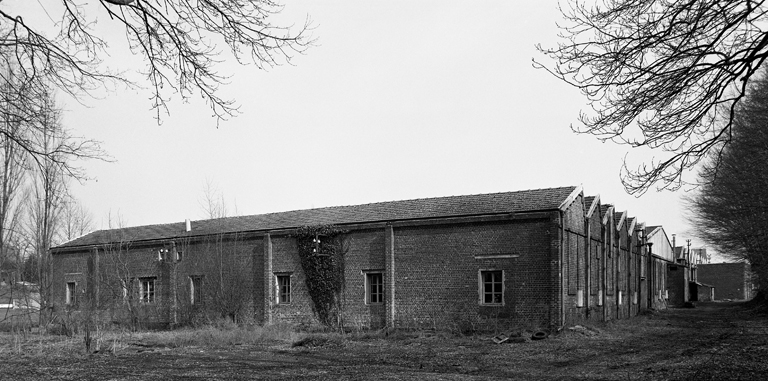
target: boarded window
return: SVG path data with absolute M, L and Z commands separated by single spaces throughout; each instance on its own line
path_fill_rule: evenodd
M 567 292 L 571 295 L 576 295 L 577 285 L 578 266 L 577 263 L 577 240 L 575 234 L 566 231 L 565 254 L 565 261 L 567 265 Z
M 598 242 L 593 241 L 592 248 L 590 255 L 591 260 L 590 265 L 590 292 L 592 295 L 596 295 L 600 287 L 599 283 L 600 279 L 599 277 L 600 271 L 600 253 L 599 255 L 600 246 Z

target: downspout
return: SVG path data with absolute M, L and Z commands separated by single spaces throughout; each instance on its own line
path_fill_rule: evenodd
M 602 314 L 603 322 L 607 321 L 608 319 L 607 287 L 608 283 L 607 279 L 608 271 L 608 257 L 610 250 L 610 233 L 609 228 L 605 228 L 606 224 L 603 225 L 602 232 L 604 237 L 603 241 L 601 245 L 603 249 L 601 259 L 601 272 L 602 278 L 601 282 L 602 286 L 601 296 L 602 300 Z
M 265 300 L 264 302 L 266 311 L 265 312 L 265 320 L 266 324 L 273 324 L 274 295 L 275 297 L 273 278 L 274 280 L 273 267 L 273 249 L 272 245 L 271 234 L 268 232 L 264 234 L 263 241 L 263 247 L 264 253 L 263 258 L 265 262 L 263 280 L 264 284 Z
M 647 307 L 649 310 L 653 308 L 653 304 L 652 302 L 653 298 L 654 276 L 652 261 L 653 259 L 652 252 L 652 248 L 653 242 L 647 242 L 647 265 L 646 263 L 647 271 L 647 285 L 648 291 L 647 293 L 648 303 Z
M 634 242 L 633 231 L 630 230 L 628 225 L 627 231 L 629 236 L 628 249 L 628 257 L 626 263 L 626 271 L 627 277 L 626 281 L 627 287 L 627 294 L 625 299 L 627 300 L 627 318 L 632 318 L 632 303 L 634 299 L 632 284 L 632 278 L 635 274 L 632 272 L 633 252 L 632 246 Z
M 624 296 L 622 291 L 620 289 L 621 282 L 620 275 L 622 272 L 626 275 L 626 271 L 623 267 L 624 260 L 622 260 L 621 240 L 621 231 L 617 230 L 618 238 L 614 239 L 616 246 L 615 256 L 616 266 L 616 271 L 614 277 L 615 287 L 616 309 L 616 320 L 621 319 L 622 315 L 622 309 Z
M 584 308 L 586 308 L 585 312 L 585 316 L 588 321 L 590 314 L 590 301 L 589 297 L 591 290 L 591 260 L 592 256 L 591 251 L 590 222 L 589 218 L 585 218 L 585 267 L 584 271 L 585 275 L 585 280 L 584 284 L 583 297 Z
M 562 330 L 565 325 L 565 316 L 563 278 L 564 254 L 564 239 L 565 235 L 564 216 L 564 211 L 559 209 L 560 236 L 559 239 L 559 262 L 558 266 L 559 280 L 559 300 L 560 314 L 558 331 Z
M 395 259 L 394 232 L 392 224 L 387 222 L 385 229 L 385 253 L 386 283 L 388 288 L 385 293 L 387 296 L 387 309 L 385 321 L 385 325 L 389 328 L 395 328 L 396 324 L 395 274 Z

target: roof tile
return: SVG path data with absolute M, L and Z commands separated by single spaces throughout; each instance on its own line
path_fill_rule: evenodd
M 577 187 L 576 186 L 510 192 L 430 198 L 320 208 L 254 215 L 191 221 L 192 232 L 186 233 L 184 222 L 141 226 L 97 231 L 55 247 L 56 249 L 96 245 L 114 242 L 140 241 L 243 231 L 254 231 L 295 228 L 300 226 L 324 224 L 346 224 L 389 221 L 413 220 L 433 218 L 467 216 L 557 209 L 560 205 Z

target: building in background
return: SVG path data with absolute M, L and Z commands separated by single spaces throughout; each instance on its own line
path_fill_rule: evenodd
M 748 263 L 743 262 L 741 263 L 728 263 L 702 264 L 698 265 L 698 280 L 703 283 L 710 285 L 714 288 L 714 300 L 749 300 L 754 296 L 752 278 L 752 274 Z

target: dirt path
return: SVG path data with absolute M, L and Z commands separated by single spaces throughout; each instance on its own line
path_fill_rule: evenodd
M 462 380 L 513 379 L 536 380 L 768 380 L 768 321 L 764 315 L 756 315 L 734 304 L 712 303 L 699 305 L 696 309 L 674 309 L 625 321 L 619 321 L 581 329 L 568 329 L 548 339 L 515 344 L 494 344 L 487 336 L 457 337 L 436 333 L 398 334 L 393 337 L 369 339 L 346 339 L 317 347 L 294 347 L 285 343 L 272 343 L 261 346 L 237 346 L 221 349 L 192 347 L 174 348 L 132 346 L 114 356 L 105 354 L 83 355 L 62 353 L 54 355 L 20 355 L 5 353 L 0 368 L 0 380 L 140 380 L 163 379 L 214 380 L 307 378 L 326 380 L 382 379 L 399 380 Z

